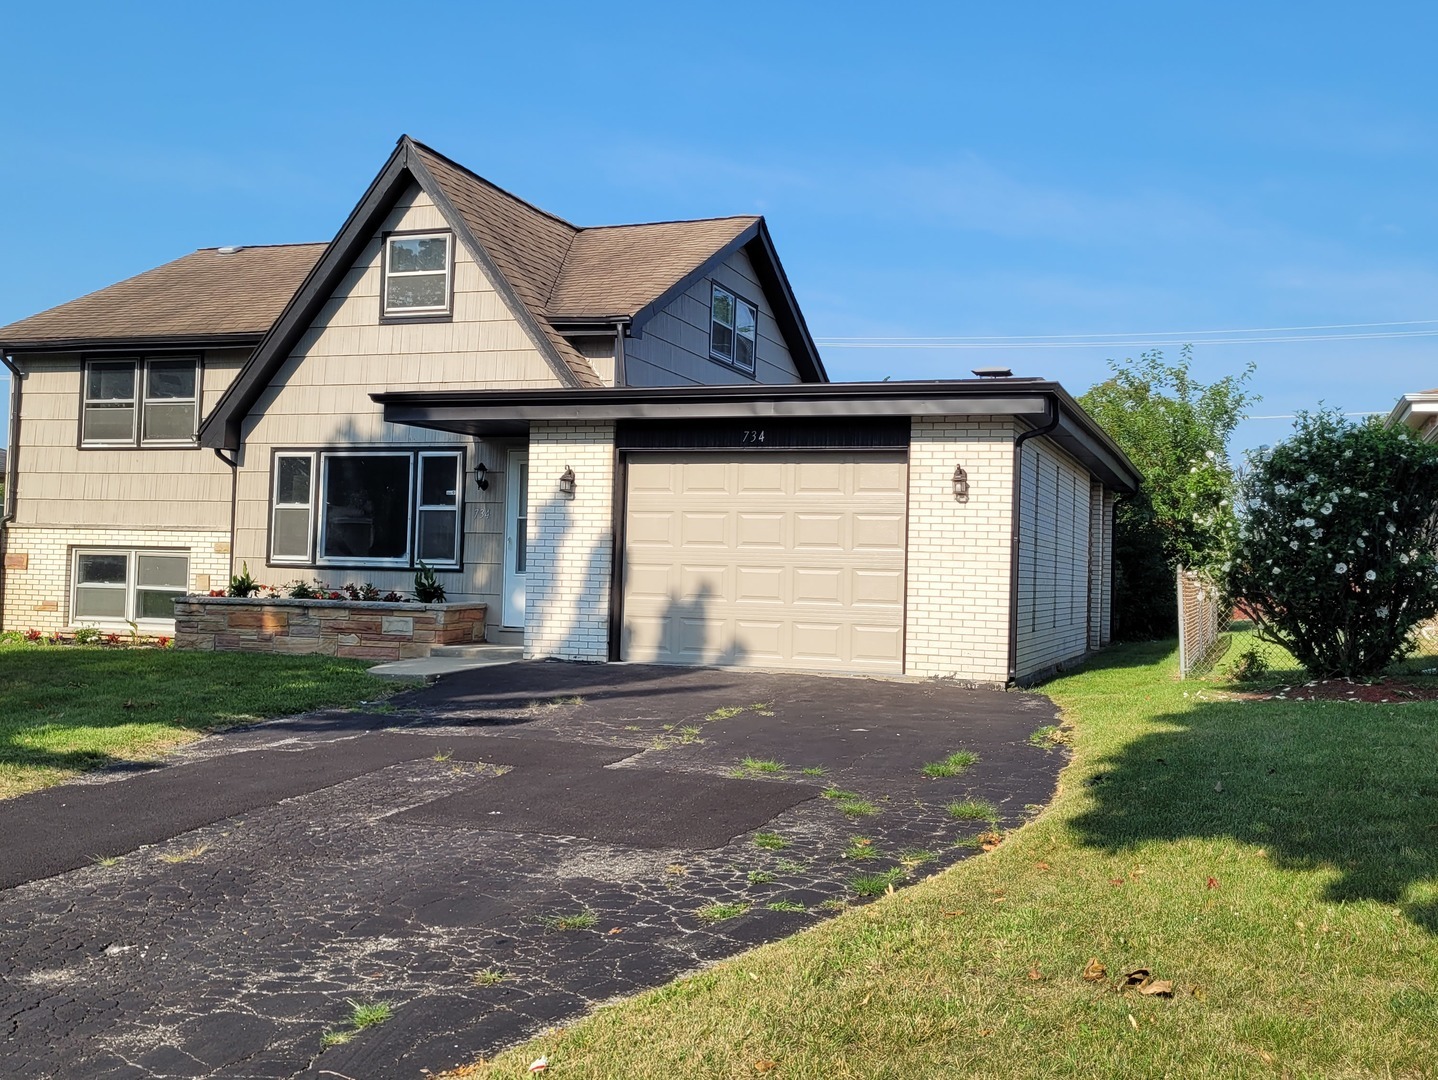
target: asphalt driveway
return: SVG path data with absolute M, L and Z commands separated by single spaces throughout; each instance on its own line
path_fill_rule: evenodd
M 946 807 L 969 798 L 993 805 L 1002 831 L 1049 800 L 1063 756 L 1030 744 L 1033 731 L 1056 720 L 1044 696 L 964 690 L 945 683 L 533 662 L 462 673 L 367 712 L 319 713 L 219 734 L 194 744 L 153 770 L 106 773 L 0 804 L 0 1076 L 86 1078 L 362 1076 L 408 1077 L 441 1070 L 755 944 L 788 935 L 861 899 L 855 878 L 888 872 L 900 887 L 976 851 L 993 826 L 983 819 L 955 820 Z M 354 1001 L 390 1004 L 392 1019 L 323 1049 L 325 1033 L 343 1031 Z M 958 777 L 926 778 L 921 767 L 963 749 L 979 759 Z

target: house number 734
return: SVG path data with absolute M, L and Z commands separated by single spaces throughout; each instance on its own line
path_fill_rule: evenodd
M 745 445 L 752 444 L 761 444 L 765 443 L 765 430 L 744 430 L 742 434 L 741 444 Z

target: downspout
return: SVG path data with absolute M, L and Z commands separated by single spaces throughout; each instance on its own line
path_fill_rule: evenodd
M 1060 403 L 1057 395 L 1048 392 L 1045 396 L 1045 410 L 1043 422 L 1038 426 L 1020 434 L 1014 439 L 1013 480 L 1012 485 L 1010 586 L 1007 685 L 1013 686 L 1016 681 L 1018 649 L 1018 599 L 1020 544 L 1020 515 L 1022 500 L 1022 446 L 1029 439 L 1051 433 L 1061 420 Z
M 0 552 L 0 626 L 3 626 L 4 601 L 6 588 L 6 579 L 3 556 L 8 554 L 9 529 L 17 514 L 16 487 L 18 475 L 18 458 L 17 454 L 20 426 L 20 400 L 22 384 L 22 372 L 13 357 L 0 345 L 0 362 L 10 371 L 10 407 L 7 446 L 3 516 L 0 515 Z
M 238 458 L 226 457 L 226 451 L 222 448 L 215 447 L 214 453 L 231 471 L 231 489 L 229 535 L 229 553 L 228 562 L 230 577 L 234 577 L 234 565 L 237 494 Z M 221 587 L 229 586 L 228 579 Z
M 627 385 L 625 336 L 628 324 L 627 320 L 617 320 L 615 324 L 614 368 L 613 383 L 614 387 L 623 387 Z

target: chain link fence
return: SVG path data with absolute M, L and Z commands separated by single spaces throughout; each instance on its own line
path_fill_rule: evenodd
M 1179 666 L 1181 679 L 1204 675 L 1213 668 L 1227 643 L 1222 632 L 1226 624 L 1217 591 L 1210 582 L 1198 573 L 1180 568 L 1176 575 L 1179 620 Z

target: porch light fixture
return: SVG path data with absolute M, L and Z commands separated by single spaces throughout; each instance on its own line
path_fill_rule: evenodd
M 969 485 L 966 473 L 961 464 L 956 466 L 952 480 L 953 491 L 956 502 L 967 503 L 969 496 Z
M 559 481 L 559 486 L 561 491 L 565 498 L 572 499 L 575 497 L 576 487 L 576 477 L 571 467 L 567 466 Z
M 489 487 L 489 483 L 486 477 L 487 471 L 487 467 L 481 462 L 476 464 L 476 484 L 478 489 L 485 492 Z

